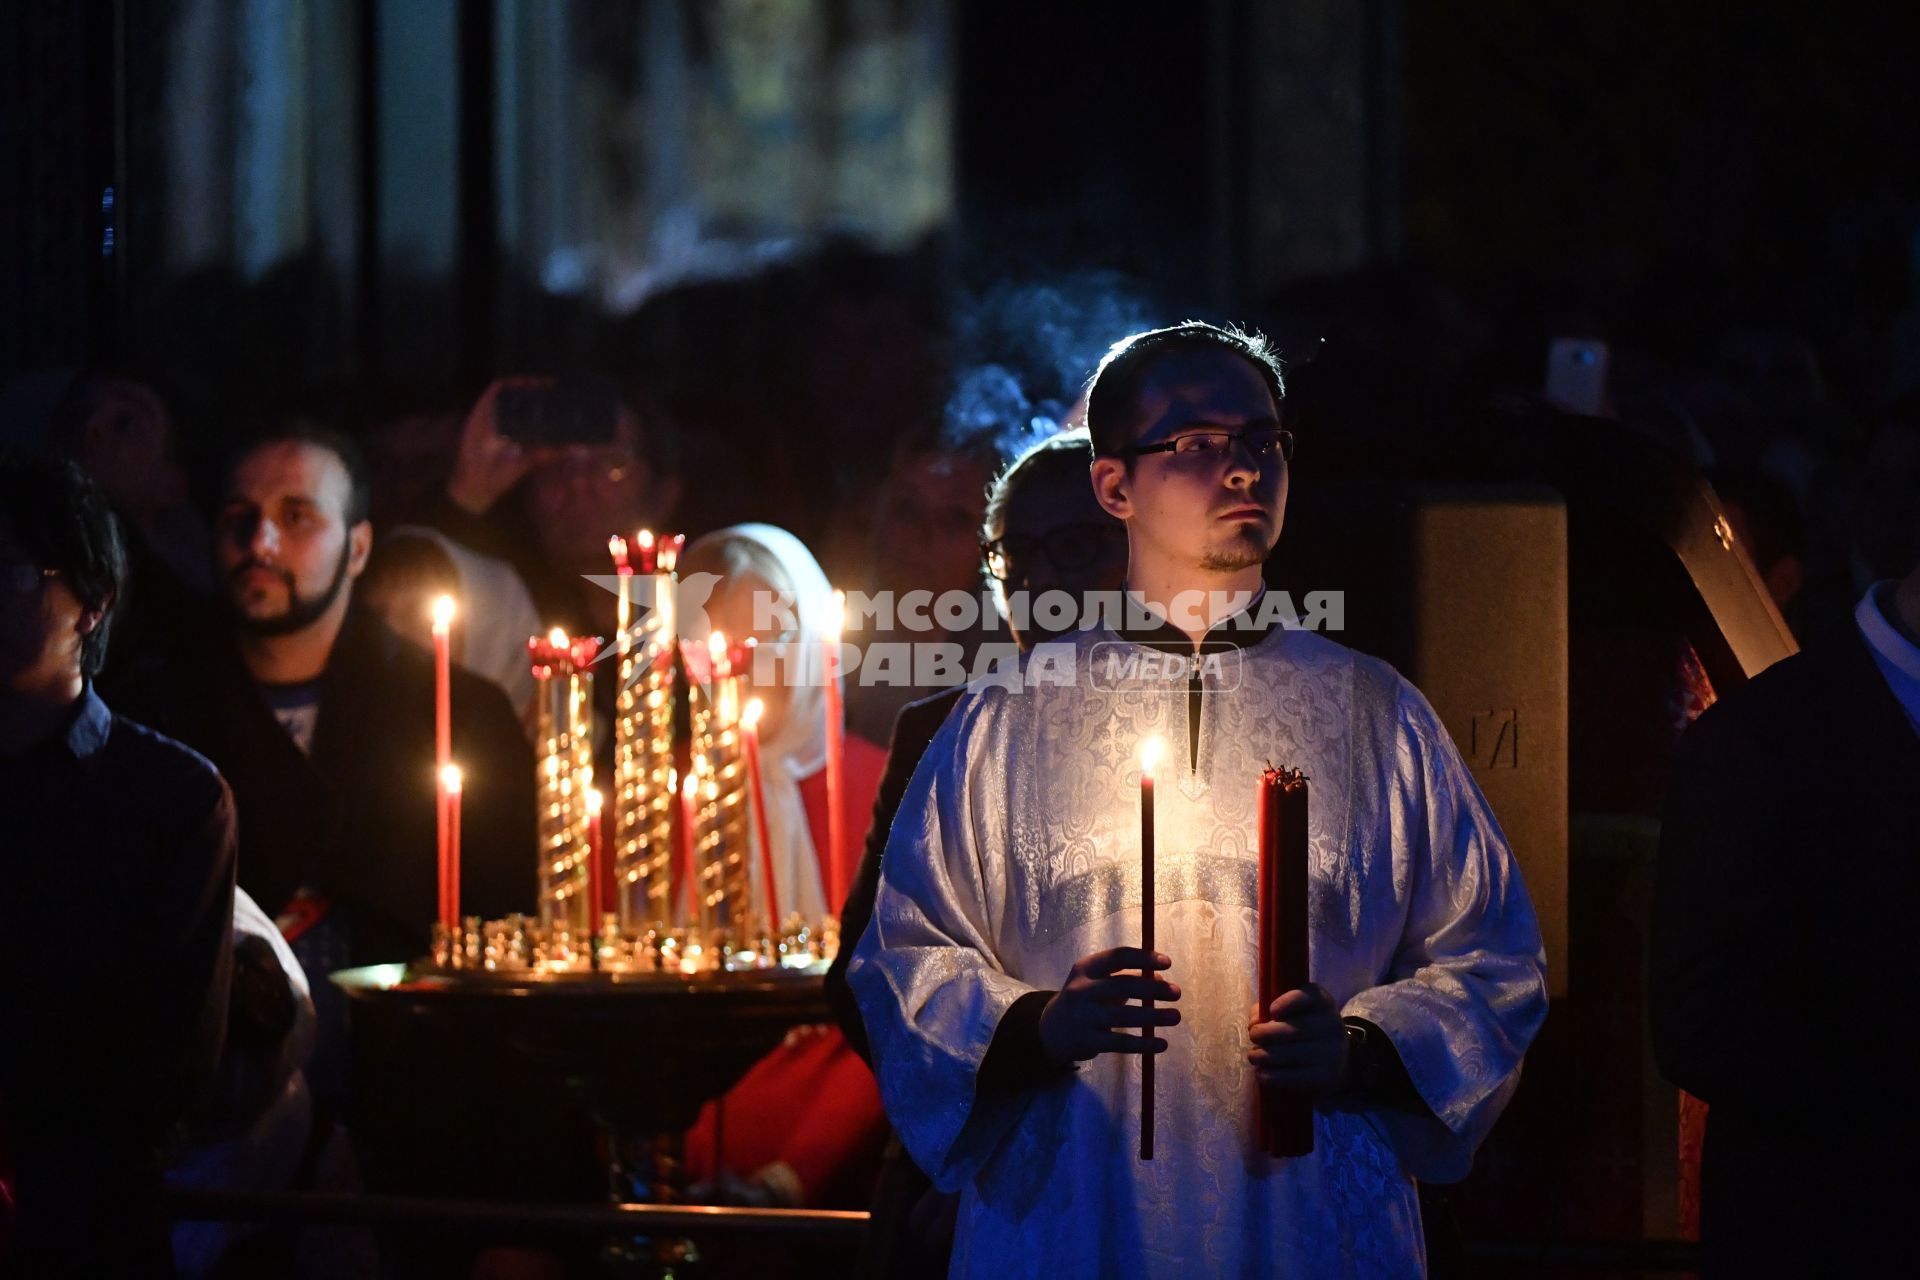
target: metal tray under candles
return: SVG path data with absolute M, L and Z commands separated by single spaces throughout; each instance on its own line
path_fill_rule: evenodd
M 708 1101 L 721 1095 L 795 1028 L 830 1021 L 822 963 L 807 969 L 605 972 L 527 968 L 482 970 L 391 964 L 340 971 L 331 980 L 348 998 L 362 1108 L 362 1145 L 371 1182 L 378 1190 L 530 1199 L 565 1184 L 627 1202 L 675 1203 L 685 1198 L 682 1137 Z M 693 1256 L 685 1240 L 656 1239 L 624 1243 L 660 1263 Z M 561 1169 L 584 1172 L 586 1180 L 556 1176 Z
M 479 997 L 552 991 L 566 991 L 587 996 L 611 990 L 698 997 L 760 995 L 820 997 L 829 963 L 823 959 L 802 968 L 776 967 L 735 970 L 713 969 L 689 974 L 660 970 L 627 970 L 603 971 L 525 967 L 493 969 L 451 968 L 428 963 L 375 965 L 337 971 L 330 979 L 351 997 L 363 998 L 373 993 L 471 995 Z M 824 1018 L 826 1008 L 823 997 L 818 1000 Z
M 418 1046 L 462 1044 L 455 1056 L 476 1067 L 474 1046 L 491 1046 L 492 1056 L 509 1047 L 583 1102 L 598 1123 L 616 1131 L 666 1133 L 690 1126 L 702 1104 L 724 1092 L 795 1027 L 832 1020 L 824 989 L 824 963 L 804 971 L 778 968 L 694 973 L 562 971 L 536 969 L 458 970 L 391 964 L 339 971 L 331 979 L 348 997 L 356 1044 L 401 1036 Z

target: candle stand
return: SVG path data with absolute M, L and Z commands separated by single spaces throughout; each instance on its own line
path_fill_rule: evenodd
M 764 969 L 694 973 L 521 970 L 457 970 L 385 965 L 342 971 L 332 976 L 348 997 L 354 1041 L 362 1047 L 391 1041 L 397 1033 L 438 1033 L 508 1045 L 581 1103 L 606 1137 L 608 1196 L 617 1203 L 674 1204 L 685 1197 L 681 1137 L 707 1102 L 721 1095 L 795 1026 L 831 1020 L 820 970 Z M 663 1278 L 689 1275 L 698 1251 L 684 1236 L 644 1235 L 609 1240 L 601 1259 L 615 1274 Z

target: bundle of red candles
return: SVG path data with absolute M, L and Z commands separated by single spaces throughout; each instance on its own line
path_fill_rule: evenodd
M 1262 1021 L 1277 998 L 1309 983 L 1308 886 L 1308 778 L 1300 771 L 1268 767 L 1258 783 L 1259 848 L 1259 1002 Z M 1259 1149 L 1270 1156 L 1298 1156 L 1311 1153 L 1314 1143 L 1311 1104 L 1304 1091 L 1263 1088 L 1259 1108 Z

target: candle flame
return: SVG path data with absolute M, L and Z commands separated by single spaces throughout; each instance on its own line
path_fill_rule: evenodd
M 604 801 L 602 792 L 597 788 L 589 788 L 585 794 L 585 805 L 587 814 L 591 817 L 599 816 L 603 808 Z
M 1140 755 L 1143 777 L 1151 778 L 1163 750 L 1163 745 L 1159 737 L 1150 737 L 1141 744 Z
M 431 608 L 432 623 L 436 632 L 444 632 L 450 627 L 455 611 L 455 599 L 450 595 L 440 595 L 433 600 Z
M 741 715 L 741 724 L 747 731 L 755 731 L 764 713 L 764 702 L 758 698 L 752 698 L 747 703 Z
M 458 795 L 462 792 L 463 776 L 462 771 L 457 765 L 449 764 L 440 769 L 440 781 L 443 791 L 450 795 Z
M 826 633 L 829 641 L 837 645 L 844 629 L 846 605 L 845 591 L 837 589 L 832 592 L 832 603 L 826 619 Z
M 636 541 L 642 549 L 651 550 L 655 543 L 655 536 L 651 530 L 643 528 L 636 534 Z
M 569 643 L 568 636 L 563 629 L 556 627 L 549 632 L 548 643 L 556 649 L 563 650 L 567 648 Z
M 628 566 L 628 548 L 626 539 L 616 533 L 609 538 L 609 552 L 616 566 L 623 569 Z

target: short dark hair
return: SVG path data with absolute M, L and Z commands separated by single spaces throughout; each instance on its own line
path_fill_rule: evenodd
M 264 447 L 275 444 L 292 443 L 311 445 L 331 452 L 340 460 L 348 476 L 350 488 L 346 516 L 349 527 L 367 520 L 371 517 L 371 489 L 369 468 L 364 453 L 358 443 L 349 436 L 333 428 L 306 418 L 292 417 L 272 420 L 248 434 L 229 454 L 222 472 L 222 485 L 230 484 L 240 464 Z
M 106 657 L 113 608 L 123 592 L 127 574 L 126 552 L 117 522 L 104 496 L 76 463 L 39 454 L 0 450 L 0 525 L 41 568 L 54 568 L 84 608 L 101 611 L 100 623 L 81 640 L 82 671 L 88 678 L 98 674 Z
M 1077 473 L 1091 486 L 1087 473 L 1094 456 L 1089 433 L 1083 426 L 1060 431 L 1034 442 L 1002 471 L 989 490 L 982 531 L 983 541 L 990 541 L 1004 533 L 1005 513 L 1015 491 L 1024 485 L 1036 482 L 1043 475 L 1066 475 Z
M 1259 373 L 1272 395 L 1277 410 L 1284 404 L 1285 390 L 1279 358 L 1266 337 L 1254 331 L 1191 320 L 1167 327 L 1137 333 L 1117 341 L 1107 352 L 1087 386 L 1085 417 L 1095 453 L 1100 456 L 1124 456 L 1133 443 L 1133 417 L 1141 384 L 1149 368 L 1159 357 L 1178 351 L 1223 350 L 1246 361 Z

